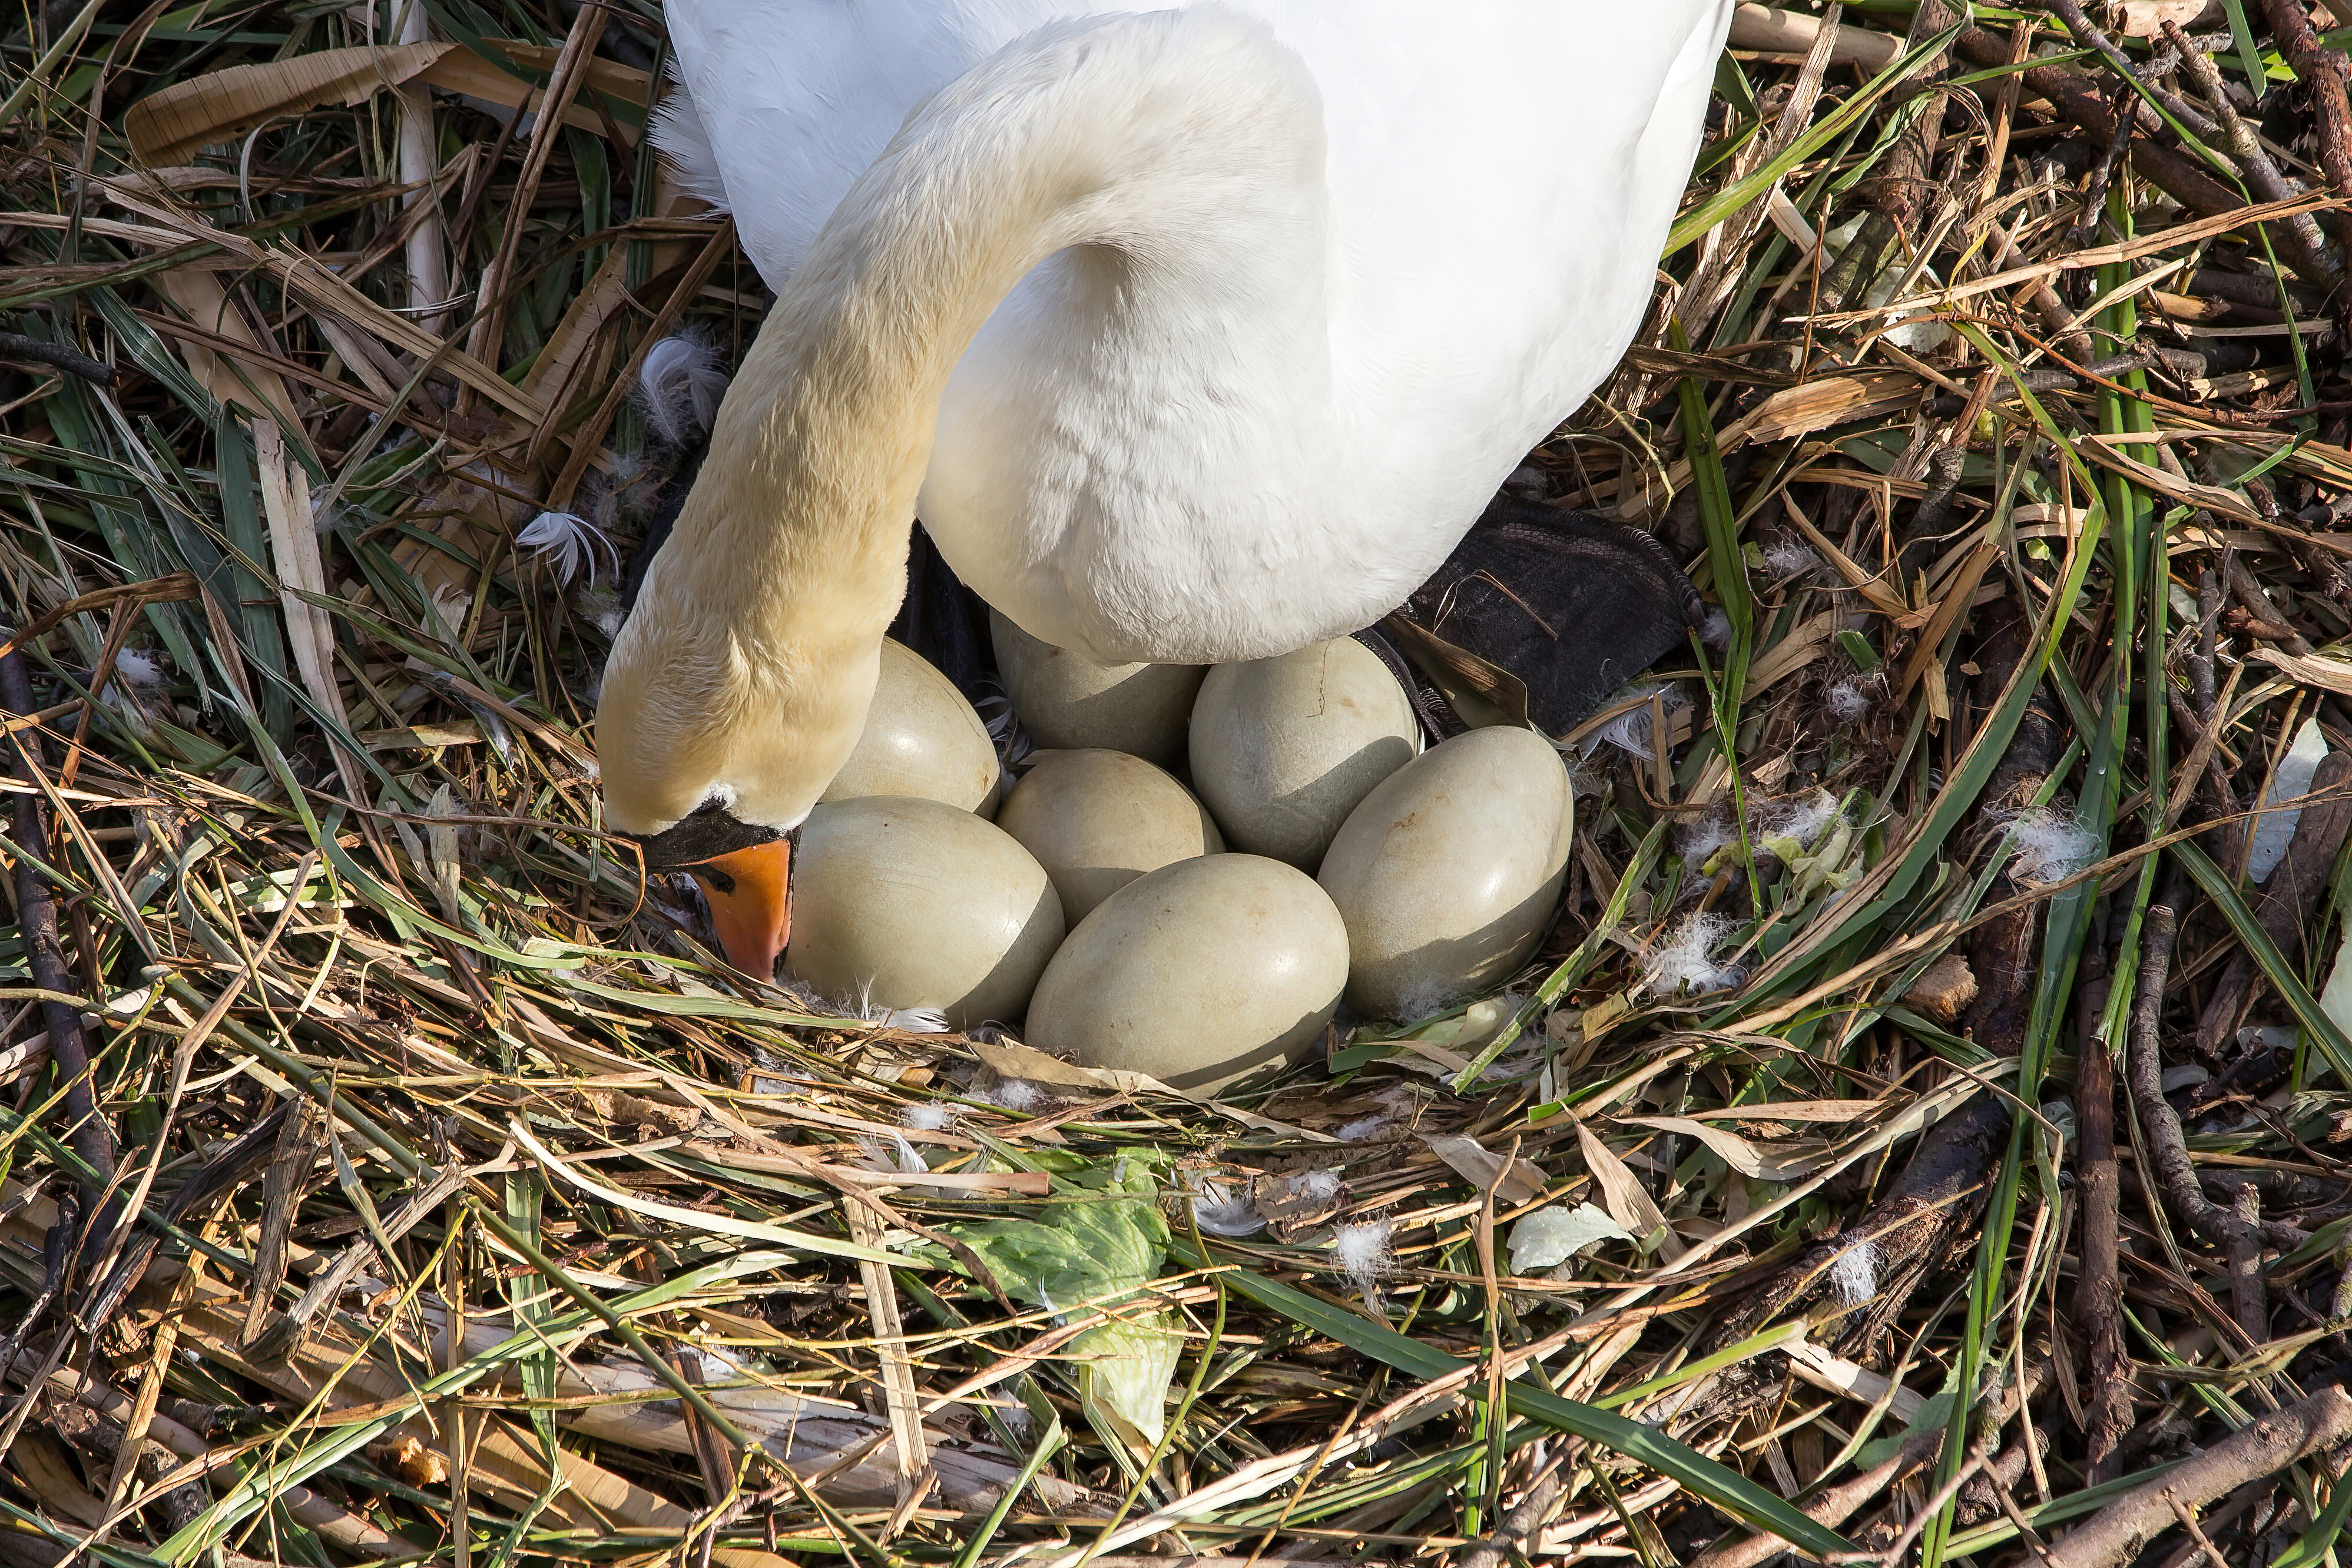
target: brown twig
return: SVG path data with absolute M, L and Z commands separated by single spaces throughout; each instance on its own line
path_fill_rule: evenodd
M 87 1044 L 78 1008 L 53 994 L 79 995 L 81 989 L 60 946 L 57 896 L 39 865 L 49 858 L 37 781 L 43 770 L 40 742 L 36 728 L 10 729 L 3 757 L 26 789 L 15 796 L 15 835 L 21 854 L 15 871 L 17 911 L 35 985 L 53 995 L 41 1001 L 51 1058 L 65 1083 L 67 1141 L 97 1176 L 85 1191 L 86 1211 L 93 1215 L 115 1171 L 115 1146 L 111 1130 L 97 1111 Z M 0 701 L 10 717 L 36 711 L 22 652 L 13 648 L 0 657 Z
M 2179 912 L 2188 897 L 2186 886 L 2175 882 L 2147 908 L 2143 931 L 2143 956 L 2131 1014 L 2126 1076 L 2133 1107 L 2146 1141 L 2148 1168 L 2172 1213 L 2210 1242 L 2226 1247 L 2242 1242 L 2242 1228 L 2234 1214 L 2206 1198 L 2187 1151 L 2180 1120 L 2163 1093 L 2159 1021 L 2178 929 Z M 2261 1238 L 2281 1246 L 2297 1246 L 2306 1236 L 2297 1228 L 2274 1222 L 2262 1226 Z
M 2352 1437 L 2352 1396 L 2340 1386 L 2328 1386 L 2283 1408 L 2262 1416 L 2167 1473 L 2116 1500 L 2054 1544 L 2050 1554 L 2051 1568 L 2105 1568 L 2130 1561 L 2156 1534 L 2175 1523 L 2174 1500 L 2191 1509 Z
M 68 347 L 17 332 L 0 330 L 0 359 L 45 363 L 100 385 L 112 385 L 115 376 L 114 368 Z
M 2079 1130 L 2075 1163 L 2079 1210 L 2078 1279 L 2074 1300 L 2075 1324 L 2088 1350 L 2088 1391 L 2084 1412 L 2086 1478 L 2093 1485 L 2112 1478 L 2117 1469 L 2116 1444 L 2131 1425 L 2131 1394 L 2119 1314 L 2120 1298 L 2117 1256 L 2120 1241 L 2120 1212 L 2115 1132 L 2116 1071 L 2111 1048 L 2097 1033 L 2111 988 L 2106 945 L 2094 940 L 2084 952 L 2078 997 L 2076 1105 Z
M 2161 24 L 2168 40 L 2179 53 L 2186 69 L 2215 112 L 2218 131 L 2249 185 L 2266 201 L 2285 200 L 2303 193 L 2300 187 L 2285 179 L 2262 145 L 2258 135 L 2238 113 L 2210 57 L 2169 17 Z M 2314 277 L 2334 283 L 2342 281 L 2343 267 L 2326 252 L 2324 240 L 2315 219 L 2306 212 L 2285 220 L 2288 239 L 2299 260 L 2312 267 Z
M 2341 52 L 2324 48 L 2313 30 L 2307 10 L 2296 0 L 2263 0 L 2274 38 L 2298 78 L 2309 88 L 2318 120 L 2317 141 L 2323 166 L 2338 194 L 2352 195 L 2352 99 L 2347 99 L 2345 59 Z M 2330 225 L 2340 249 L 2352 257 L 2352 214 L 2339 209 L 2330 214 Z

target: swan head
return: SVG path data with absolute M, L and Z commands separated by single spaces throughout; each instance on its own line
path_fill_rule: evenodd
M 692 612 L 662 591 L 658 557 L 638 605 L 614 643 L 594 721 L 607 825 L 641 843 L 648 872 L 684 871 L 695 876 L 709 903 L 718 936 L 730 964 L 759 980 L 769 980 L 790 932 L 789 873 L 793 837 L 857 743 L 878 677 L 879 638 L 809 635 L 816 629 Z

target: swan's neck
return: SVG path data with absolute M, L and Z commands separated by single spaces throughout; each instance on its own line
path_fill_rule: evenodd
M 693 810 L 713 784 L 734 793 L 742 819 L 782 826 L 804 815 L 854 745 L 872 693 L 880 639 L 903 594 L 909 528 L 949 373 L 996 305 L 1045 256 L 1085 246 L 1083 294 L 1181 302 L 1190 332 L 1293 340 L 1321 329 L 1300 319 L 1318 301 L 1325 227 L 1321 108 L 1302 64 L 1258 26 L 1213 10 L 1056 25 L 1033 35 L 968 73 L 921 107 L 845 197 L 779 298 L 719 412 L 702 476 L 654 566 L 609 667 L 598 729 L 614 824 L 642 831 Z

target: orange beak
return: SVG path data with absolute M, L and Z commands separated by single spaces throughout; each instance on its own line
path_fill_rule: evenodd
M 789 883 L 791 841 L 782 838 L 728 852 L 684 868 L 696 876 L 709 903 L 717 935 L 730 965 L 762 982 L 772 979 L 776 961 L 786 946 L 790 926 Z

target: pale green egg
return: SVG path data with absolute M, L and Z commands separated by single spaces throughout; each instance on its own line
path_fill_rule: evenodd
M 1030 1045 L 1097 1067 L 1141 1072 L 1194 1094 L 1207 1094 L 1268 1064 L 1298 1061 L 1314 1048 L 1332 1017 L 1348 976 L 1347 929 L 1331 900 L 1313 880 L 1281 861 L 1227 852 L 1182 861 L 1138 878 L 1113 894 L 1078 924 L 1047 967 L 1032 1001 L 1024 1038 Z
M 1571 843 L 1572 801 L 1567 770 L 1551 743 L 1528 729 L 1497 727 L 1473 730 L 1435 746 L 1381 781 L 1348 817 L 1325 855 L 1318 879 L 1345 919 L 1351 956 L 1347 1000 L 1367 1015 L 1410 1020 L 1503 982 L 1529 956 L 1556 909 Z
M 1142 758 L 1117 751 L 1095 748 L 1042 753 L 1009 792 L 996 818 L 999 826 L 1028 848 L 1044 866 L 1061 897 L 1067 920 L 1079 922 L 1107 897 L 1140 875 L 1176 862 L 1222 851 L 1223 842 L 1208 813 L 1172 776 Z
M 1018 1018 L 1066 930 L 1060 900 L 1043 867 L 1017 841 L 983 818 L 942 801 L 902 797 L 866 797 L 817 806 L 800 830 L 792 869 L 791 933 L 783 961 L 788 975 L 835 1003 L 941 1010 L 958 1028 Z
M 1015 712 L 1031 738 L 1043 748 L 1110 748 L 1161 762 L 1172 758 L 1183 745 L 1190 711 L 1203 674 L 1203 666 L 1147 664 L 1105 665 L 1034 637 L 993 610 L 989 621 L 1000 672 Z

